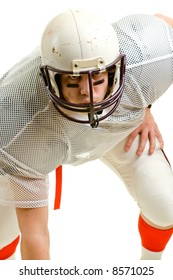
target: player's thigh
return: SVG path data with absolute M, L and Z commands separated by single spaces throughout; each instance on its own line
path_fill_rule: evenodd
M 103 162 L 111 168 L 114 172 L 118 174 L 123 181 L 127 188 L 130 193 L 138 204 L 142 213 L 146 217 L 152 222 L 157 225 L 163 226 L 168 226 L 173 224 L 173 175 L 170 166 L 163 153 L 159 148 L 159 143 L 157 143 L 157 148 L 153 155 L 148 155 L 148 143 L 142 156 L 138 157 L 136 156 L 136 152 L 138 145 L 139 141 L 139 137 L 137 137 L 130 151 L 127 153 L 124 152 L 124 145 L 126 140 L 123 141 L 112 150 L 106 154 L 103 158 Z
M 15 208 L 14 206 L 4 206 L 0 205 L 0 248 L 1 248 L 14 240 L 19 234 L 19 230 L 17 218 Z

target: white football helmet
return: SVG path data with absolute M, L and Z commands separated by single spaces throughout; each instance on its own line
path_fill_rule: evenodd
M 100 121 L 106 118 L 115 111 L 120 101 L 124 86 L 125 60 L 125 56 L 119 53 L 119 47 L 116 34 L 112 26 L 104 20 L 91 12 L 92 11 L 80 10 L 69 10 L 60 14 L 51 20 L 46 27 L 43 33 L 41 43 L 41 53 L 43 64 L 40 69 L 46 85 L 48 89 L 48 93 L 56 108 L 62 115 L 71 120 L 81 123 L 88 123 L 93 127 L 97 127 Z M 61 74 L 77 75 L 84 74 L 88 75 L 90 94 L 90 104 L 77 104 L 71 103 L 64 98 L 61 91 L 60 78 Z M 93 94 L 92 77 L 93 73 L 98 73 L 104 71 L 108 71 L 108 88 L 103 101 L 98 103 L 93 103 Z

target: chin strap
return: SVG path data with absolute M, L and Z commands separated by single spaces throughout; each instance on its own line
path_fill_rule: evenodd
M 54 208 L 54 210 L 60 209 L 61 198 L 62 186 L 62 165 L 60 165 L 60 166 L 56 168 L 55 173 L 56 180 L 55 193 Z

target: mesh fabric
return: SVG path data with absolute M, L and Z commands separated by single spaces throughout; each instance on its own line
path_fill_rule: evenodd
M 127 57 L 126 85 L 121 102 L 115 113 L 105 120 L 99 123 L 99 127 L 94 129 L 87 125 L 75 123 L 66 119 L 58 113 L 49 98 L 44 84 L 39 74 L 39 68 L 42 64 L 39 47 L 6 73 L 0 80 L 0 129 L 1 133 L 0 138 L 0 203 L 3 205 L 14 205 L 17 207 L 42 207 L 48 204 L 48 193 L 49 187 L 48 178 L 48 174 L 61 164 L 67 164 L 78 165 L 99 158 L 121 141 L 142 122 L 144 114 L 145 107 L 152 103 L 163 94 L 172 83 L 173 73 L 173 48 L 172 44 L 173 40 L 172 29 L 168 27 L 165 23 L 151 16 L 137 15 L 124 18 L 117 23 L 113 25 L 117 33 L 121 48 L 121 52 L 125 53 Z

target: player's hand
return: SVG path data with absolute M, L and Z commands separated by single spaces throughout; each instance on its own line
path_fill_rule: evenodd
M 162 136 L 154 119 L 151 113 L 149 108 L 146 108 L 145 116 L 144 119 L 143 123 L 132 132 L 129 136 L 125 145 L 124 149 L 127 153 L 129 151 L 132 145 L 134 140 L 139 133 L 140 135 L 140 140 L 138 148 L 136 153 L 139 157 L 143 152 L 145 147 L 148 140 L 149 140 L 149 148 L 148 152 L 150 155 L 154 152 L 156 145 L 156 140 L 157 138 L 160 144 L 160 148 L 163 149 L 164 143 Z

